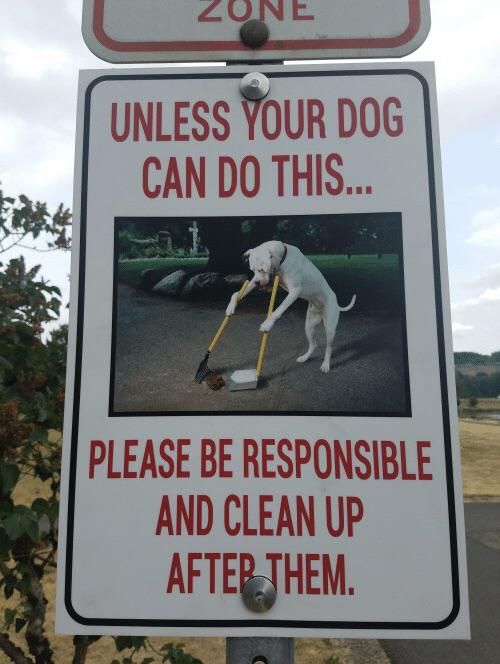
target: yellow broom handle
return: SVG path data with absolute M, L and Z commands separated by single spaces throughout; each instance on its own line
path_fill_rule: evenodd
M 267 345 L 268 338 L 268 334 L 266 331 L 263 335 L 260 348 L 257 365 L 256 372 L 257 377 L 259 377 L 262 369 L 263 360 Z M 272 315 L 276 298 L 279 285 L 279 276 L 275 276 L 270 300 L 269 305 L 267 317 L 268 318 Z
M 218 342 L 224 331 L 228 323 L 230 316 L 226 315 L 222 323 L 217 331 L 208 348 L 208 352 L 212 351 Z M 249 282 L 250 281 L 246 280 L 238 293 L 238 302 L 242 298 L 248 286 Z

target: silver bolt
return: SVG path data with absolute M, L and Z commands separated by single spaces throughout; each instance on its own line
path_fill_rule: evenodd
M 247 608 L 254 612 L 263 613 L 269 610 L 275 604 L 277 593 L 275 586 L 267 577 L 261 576 L 254 576 L 245 583 L 242 593 L 242 598 Z
M 251 72 L 244 76 L 240 83 L 240 91 L 247 99 L 254 100 L 259 100 L 265 97 L 269 93 L 270 87 L 270 82 L 266 75 L 257 72 Z

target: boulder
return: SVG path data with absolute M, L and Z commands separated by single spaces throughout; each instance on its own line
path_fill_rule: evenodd
M 152 289 L 153 293 L 170 297 L 177 297 L 180 293 L 189 274 L 184 270 L 177 270 L 161 279 Z
M 161 280 L 171 272 L 171 268 L 149 268 L 142 271 L 140 275 L 139 286 L 141 288 L 150 292 L 154 286 Z
M 231 290 L 239 290 L 243 284 L 248 278 L 246 274 L 230 274 L 223 278 L 225 283 L 229 288 Z
M 217 272 L 202 272 L 191 277 L 187 282 L 182 290 L 181 297 L 183 299 L 201 299 L 215 297 L 219 296 L 224 289 L 224 281 Z

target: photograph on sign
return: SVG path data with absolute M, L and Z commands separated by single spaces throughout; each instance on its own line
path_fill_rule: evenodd
M 394 64 L 300 67 L 262 66 L 258 71 L 270 90 L 260 102 L 246 99 L 240 86 L 249 66 L 226 69 L 90 71 L 81 73 L 77 141 L 68 369 L 65 414 L 57 610 L 57 631 L 76 634 L 149 634 L 319 636 L 374 638 L 468 638 L 468 616 L 463 517 L 433 65 L 421 63 L 398 69 Z M 276 595 L 264 612 L 247 600 L 249 588 L 263 576 Z
M 406 344 L 401 213 L 285 217 L 115 220 L 115 294 L 110 415 L 145 413 L 161 415 L 190 411 L 314 413 L 360 415 L 411 416 Z M 259 373 L 258 390 L 242 392 L 245 383 L 234 382 L 248 366 L 254 371 L 258 363 L 262 326 L 267 316 L 274 275 L 279 269 L 282 274 L 273 313 L 278 312 L 294 283 L 308 277 L 310 293 L 300 293 L 273 327 Z M 210 392 L 202 391 L 190 380 L 192 358 L 203 354 L 229 310 L 232 318 L 210 353 L 210 368 L 229 388 Z M 246 286 L 240 305 L 232 304 L 236 292 L 253 281 L 259 285 L 249 293 Z M 324 375 L 331 370 L 335 372 L 335 390 Z M 326 338 L 329 350 L 317 347 Z
M 83 35 L 88 47 L 98 56 L 110 62 L 152 62 L 232 60 L 251 61 L 278 59 L 376 57 L 401 57 L 414 51 L 423 43 L 430 29 L 429 0 L 332 0 L 146 0 L 83 0 Z

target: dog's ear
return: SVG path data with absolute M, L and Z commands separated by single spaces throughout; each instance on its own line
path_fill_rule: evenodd
M 242 260 L 247 263 L 249 262 L 249 258 L 252 250 L 250 249 L 249 249 L 242 254 Z

